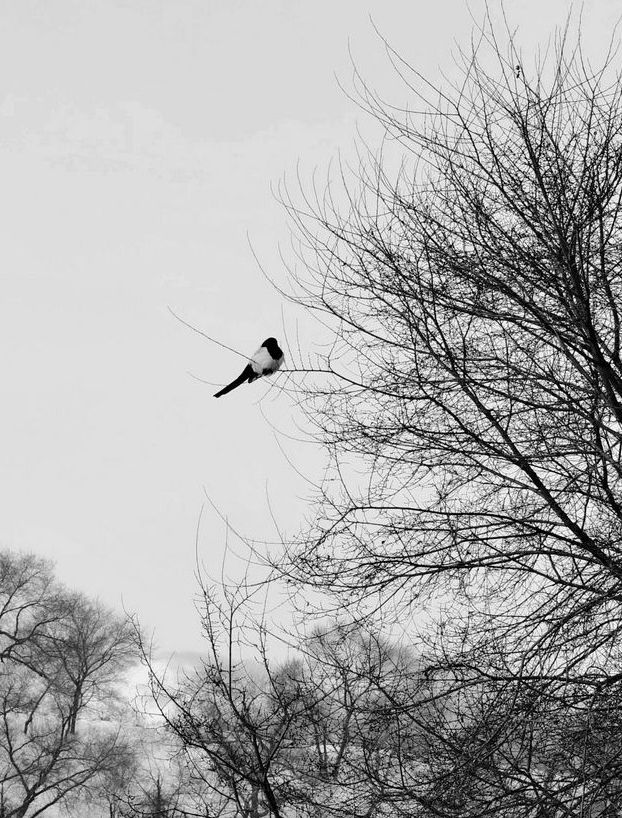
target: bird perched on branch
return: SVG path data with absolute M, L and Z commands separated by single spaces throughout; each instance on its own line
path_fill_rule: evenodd
M 271 337 L 265 340 L 261 346 L 250 359 L 247 365 L 238 377 L 214 395 L 217 398 L 228 393 L 245 382 L 249 383 L 260 377 L 273 374 L 282 364 L 284 359 L 284 355 L 275 338 Z

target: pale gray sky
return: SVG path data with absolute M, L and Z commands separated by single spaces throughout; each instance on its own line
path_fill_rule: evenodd
M 241 361 L 183 328 L 167 313 L 168 306 L 222 341 L 250 354 L 267 335 L 283 336 L 282 311 L 290 328 L 298 316 L 263 279 L 247 246 L 247 232 L 271 272 L 280 277 L 277 246 L 287 240 L 286 218 L 269 190 L 283 175 L 294 177 L 298 161 L 306 177 L 341 151 L 348 156 L 362 115 L 338 87 L 334 74 L 349 85 L 348 42 L 362 75 L 402 102 L 405 97 L 386 60 L 369 18 L 404 57 L 434 79 L 449 62 L 454 39 L 467 39 L 472 25 L 464 0 L 330 0 L 0 0 L 0 349 L 0 544 L 32 550 L 56 561 L 58 576 L 75 588 L 135 611 L 165 649 L 194 650 L 201 644 L 193 604 L 194 535 L 204 487 L 235 526 L 258 538 L 275 536 L 266 497 L 285 526 L 296 527 L 306 487 L 285 462 L 261 410 L 280 428 L 291 429 L 292 407 L 274 389 L 260 407 L 261 383 L 216 401 L 212 389 L 188 377 L 188 370 L 218 383 L 237 375 Z M 571 6 L 563 0 L 506 0 L 506 10 L 530 43 L 547 34 Z M 605 42 L 620 11 L 614 0 L 584 2 L 585 35 L 595 47 Z M 216 573 L 223 553 L 224 526 L 210 510 L 202 526 L 201 555 Z M 319 462 L 311 448 L 289 442 L 288 453 L 311 475 Z

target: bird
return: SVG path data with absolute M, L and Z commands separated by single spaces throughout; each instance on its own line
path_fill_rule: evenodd
M 282 364 L 284 360 L 284 355 L 278 344 L 277 340 L 273 337 L 268 337 L 250 359 L 247 365 L 238 377 L 214 395 L 214 397 L 219 398 L 246 382 L 250 383 L 260 377 L 273 374 Z

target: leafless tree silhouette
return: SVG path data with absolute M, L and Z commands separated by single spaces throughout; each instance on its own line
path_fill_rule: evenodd
M 0 558 L 0 735 L 0 814 L 5 818 L 39 815 L 92 783 L 98 777 L 112 774 L 120 764 L 127 764 L 127 749 L 114 722 L 103 724 L 98 717 L 109 712 L 109 705 L 115 696 L 114 684 L 135 652 L 132 630 L 128 623 L 100 605 L 68 591 L 55 581 L 49 564 L 31 555 L 19 555 L 5 551 Z
M 207 785 L 208 803 L 223 802 L 249 818 L 268 816 L 375 816 L 399 814 L 399 805 L 406 800 L 412 809 L 413 790 L 389 783 L 413 765 L 416 725 L 406 710 L 414 707 L 422 687 L 417 665 L 408 653 L 397 649 L 375 634 L 341 624 L 329 630 L 316 629 L 291 646 L 288 658 L 271 659 L 267 633 L 257 614 L 253 588 L 243 585 L 236 589 L 204 585 L 202 607 L 206 652 L 203 662 L 179 681 L 165 679 L 146 655 L 151 668 L 153 697 L 170 731 L 183 750 L 187 765 Z
M 323 362 L 329 376 L 300 386 L 312 423 L 326 445 L 331 465 L 318 499 L 319 514 L 308 534 L 289 547 L 280 567 L 290 579 L 333 594 L 338 606 L 362 614 L 374 610 L 436 613 L 437 627 L 428 629 L 421 644 L 427 676 L 445 702 L 429 765 L 439 772 L 422 805 L 436 815 L 615 815 L 620 808 L 619 749 L 613 735 L 620 717 L 620 603 L 622 599 L 622 376 L 620 308 L 622 301 L 622 84 L 613 47 L 594 69 L 569 22 L 531 69 L 508 30 L 501 37 L 488 19 L 471 49 L 460 54 L 458 78 L 438 88 L 388 50 L 412 98 L 405 109 L 384 104 L 358 77 L 361 104 L 387 129 L 386 146 L 380 156 L 362 151 L 360 166 L 342 172 L 343 187 L 286 199 L 299 239 L 300 264 L 293 271 L 299 301 L 318 313 L 334 332 L 335 342 Z

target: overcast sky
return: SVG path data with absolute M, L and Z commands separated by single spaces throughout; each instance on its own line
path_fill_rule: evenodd
M 0 0 L 0 454 L 0 544 L 28 549 L 54 560 L 61 580 L 110 604 L 135 611 L 165 649 L 194 650 L 201 646 L 193 604 L 196 525 L 205 490 L 234 526 L 259 539 L 276 537 L 268 503 L 285 528 L 294 529 L 304 509 L 305 484 L 285 461 L 266 418 L 286 431 L 299 419 L 283 394 L 255 384 L 215 402 L 212 389 L 187 373 L 221 384 L 238 374 L 244 362 L 186 329 L 171 317 L 168 307 L 224 343 L 249 353 L 269 334 L 281 338 L 300 321 L 304 343 L 313 344 L 307 323 L 265 282 L 248 247 L 248 234 L 271 275 L 283 277 L 277 247 L 287 241 L 287 219 L 271 192 L 271 184 L 325 167 L 339 148 L 346 157 L 365 118 L 339 87 L 335 75 L 349 88 L 351 73 L 349 48 L 366 80 L 403 103 L 404 91 L 394 78 L 369 18 L 407 60 L 435 80 L 449 64 L 453 45 L 470 37 L 472 22 L 464 0 L 312 0 Z M 545 37 L 571 6 L 561 0 L 506 0 L 507 13 L 529 44 Z M 585 0 L 585 35 L 593 47 L 605 42 L 620 11 L 614 0 Z M 205 512 L 200 539 L 201 558 L 217 575 L 224 547 L 224 525 L 210 508 Z M 312 477 L 321 460 L 313 447 L 289 441 L 285 448 L 297 464 Z

